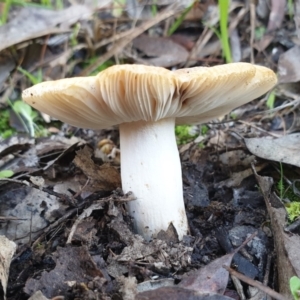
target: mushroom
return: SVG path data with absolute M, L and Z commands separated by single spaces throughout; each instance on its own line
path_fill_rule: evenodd
M 132 191 L 138 200 L 128 203 L 129 213 L 133 219 L 135 230 L 147 240 L 153 239 L 161 230 L 166 230 L 171 223 L 176 228 L 179 239 L 188 233 L 188 227 L 183 197 L 181 165 L 174 132 L 175 124 L 199 124 L 228 113 L 233 109 L 258 97 L 270 90 L 278 82 L 273 71 L 267 68 L 246 63 L 233 63 L 212 67 L 197 67 L 172 71 L 159 67 L 139 65 L 115 65 L 101 72 L 97 76 L 64 79 L 40 83 L 24 91 L 22 96 L 24 101 L 41 111 L 74 126 L 93 129 L 101 129 L 119 124 L 120 134 L 122 187 L 124 192 Z

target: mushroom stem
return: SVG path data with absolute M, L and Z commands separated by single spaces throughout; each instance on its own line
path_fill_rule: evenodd
M 167 230 L 169 225 L 172 223 L 176 229 L 180 240 L 188 232 L 188 227 L 183 198 L 182 178 L 181 165 L 174 132 L 175 122 L 174 117 L 153 122 L 140 121 L 129 123 L 120 124 L 121 164 L 121 169 L 122 187 L 124 192 L 132 191 L 137 198 L 137 200 L 128 203 L 129 214 L 133 219 L 136 232 L 142 235 L 147 241 L 155 237 L 160 230 Z

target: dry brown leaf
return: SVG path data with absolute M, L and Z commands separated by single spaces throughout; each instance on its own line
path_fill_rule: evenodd
M 271 10 L 270 14 L 267 28 L 267 32 L 257 44 L 255 45 L 258 50 L 261 51 L 265 50 L 272 41 L 275 35 L 275 30 L 281 27 L 282 22 L 284 17 L 286 4 L 286 0 L 271 0 Z
M 4 236 L 0 235 L 0 294 L 2 295 L 1 299 L 6 299 L 6 291 L 8 279 L 9 271 L 10 266 L 12 258 L 16 250 L 17 246 L 13 241 L 11 241 Z
M 144 62 L 145 61 L 152 65 L 156 66 L 165 67 L 170 67 L 182 63 L 186 61 L 188 56 L 188 51 L 183 47 L 177 43 L 173 42 L 170 38 L 158 37 L 151 37 L 144 35 L 139 36 L 141 37 L 136 38 L 133 42 L 133 46 L 144 53 L 149 57 L 154 57 L 152 58 L 144 58 Z
M 34 293 L 28 300 L 50 300 L 49 298 L 45 297 L 41 291 L 38 291 Z
M 95 191 L 111 191 L 121 186 L 120 174 L 117 169 L 109 164 L 104 164 L 100 166 L 96 165 L 91 158 L 92 154 L 92 150 L 86 146 L 84 148 L 78 151 L 76 156 L 74 162 L 78 168 L 80 168 L 90 181 L 89 182 L 88 187 L 89 191 L 91 189 Z
M 223 294 L 227 286 L 228 282 L 229 274 L 227 270 L 222 265 L 230 266 L 235 252 L 233 253 L 227 254 L 213 261 L 207 265 L 202 268 L 198 270 L 193 274 L 187 277 L 182 279 L 178 286 L 186 289 L 190 289 L 202 294 L 205 293 L 214 293 Z
M 0 223 L 0 234 L 4 234 L 9 238 L 13 240 L 18 240 L 18 244 L 27 243 L 36 238 L 41 230 L 45 228 L 59 216 L 65 213 L 66 206 L 56 197 L 37 189 L 21 185 L 18 187 L 11 185 L 0 193 L 0 210 L 2 216 L 14 217 L 18 220 L 11 220 L 8 224 Z M 12 197 L 13 197 L 13 201 L 6 201 Z
M 288 300 L 292 300 L 293 298 L 290 291 L 289 285 L 289 281 L 292 276 L 296 276 L 300 277 L 300 262 L 299 258 L 300 240 L 300 235 L 290 233 L 283 230 L 286 224 L 287 214 L 285 209 L 282 203 L 275 193 L 270 193 L 273 185 L 273 179 L 269 177 L 264 177 L 257 175 L 255 168 L 253 166 L 253 171 L 259 184 L 261 190 L 263 194 L 272 226 L 277 256 L 277 267 L 279 290 Z
M 0 90 L 2 90 L 2 87 L 5 82 L 9 77 L 11 72 L 15 67 L 16 64 L 10 56 L 3 54 L 0 57 Z
M 8 23 L 0 27 L 0 38 L 1 42 L 0 47 L 0 51 L 4 49 L 19 43 L 42 36 L 71 30 L 70 26 L 82 19 L 87 19 L 92 15 L 93 11 L 85 5 L 74 5 L 60 11 L 53 11 L 48 9 L 44 9 L 29 7 L 24 8 Z
M 295 166 L 300 167 L 300 158 L 299 154 L 300 142 L 300 133 L 295 133 L 275 139 L 269 139 L 265 137 L 261 138 L 255 138 L 245 139 L 246 146 L 250 152 L 259 157 L 266 159 L 290 164 Z
M 24 290 L 27 294 L 31 295 L 41 289 L 45 296 L 50 298 L 62 294 L 66 294 L 70 287 L 68 284 L 73 281 L 80 283 L 87 283 L 89 279 L 97 276 L 102 277 L 104 276 L 89 253 L 88 249 L 84 246 L 78 247 L 67 246 L 63 248 L 58 247 L 56 252 L 54 253 L 53 257 L 56 262 L 56 267 L 49 272 L 43 271 L 39 279 L 30 278 L 26 283 Z
M 299 59 L 300 55 L 300 46 L 295 45 L 297 46 L 295 46 L 284 53 L 280 55 L 280 56 L 278 64 L 278 75 L 279 83 L 287 83 L 300 81 L 300 63 Z
M 176 287 L 163 287 L 155 290 L 143 292 L 138 294 L 135 298 L 135 300 L 154 300 L 152 299 L 159 300 L 171 299 L 174 300 L 228 300 L 233 299 L 222 295 L 216 294 L 211 294 L 201 295 L 194 291 L 175 286 Z

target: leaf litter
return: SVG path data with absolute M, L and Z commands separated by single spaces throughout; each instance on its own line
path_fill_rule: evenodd
M 11 263 L 7 292 L 7 299 L 135 299 L 263 299 L 268 294 L 277 299 L 278 295 L 258 284 L 258 281 L 279 291 L 285 299 L 290 299 L 289 278 L 299 275 L 299 219 L 289 223 L 285 203 L 297 195 L 299 174 L 297 156 L 299 105 L 298 72 L 296 68 L 299 30 L 299 1 L 295 1 L 295 22 L 285 14 L 284 1 L 274 0 L 269 7 L 266 1 L 259 1 L 258 6 L 232 1 L 229 11 L 229 32 L 235 60 L 252 61 L 277 69 L 281 84 L 274 90 L 275 102 L 266 108 L 266 98 L 255 101 L 207 125 L 207 131 L 200 134 L 203 128 L 198 126 L 198 136 L 188 143 L 179 147 L 182 164 L 185 198 L 190 228 L 190 232 L 180 243 L 172 226 L 148 243 L 131 231 L 132 223 L 126 212 L 126 201 L 134 201 L 134 194 L 124 195 L 120 189 L 120 154 L 118 132 L 115 128 L 99 131 L 81 130 L 64 124 L 61 131 L 49 116 L 43 115 L 42 119 L 47 121 L 52 136 L 33 139 L 20 134 L 0 142 L 0 171 L 9 169 L 14 173 L 13 177 L 0 179 L 0 231 L 17 244 L 17 251 Z M 2 92 L 0 102 L 5 105 L 7 97 L 18 100 L 20 90 L 30 85 L 29 79 L 14 67 L 18 65 L 38 77 L 38 70 L 42 70 L 42 80 L 89 74 L 107 64 L 122 62 L 153 64 L 175 68 L 183 66 L 223 64 L 220 41 L 216 33 L 219 20 L 218 9 L 214 1 L 195 2 L 173 35 L 168 35 L 169 29 L 192 2 L 156 1 L 156 8 L 141 1 L 128 1 L 121 7 L 110 1 L 77 3 L 73 2 L 62 10 L 26 7 L 12 10 L 7 23 L 0 27 L 0 37 L 2 42 L 0 84 Z M 233 256 L 233 249 L 238 248 L 257 230 L 258 234 Z M 284 175 L 280 170 L 277 162 L 283 165 Z M 266 34 L 259 35 L 259 30 L 265 30 Z

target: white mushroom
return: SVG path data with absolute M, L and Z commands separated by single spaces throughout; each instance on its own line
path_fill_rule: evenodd
M 40 83 L 24 91 L 23 98 L 28 104 L 41 111 L 72 125 L 84 128 L 100 129 L 115 125 L 120 125 L 121 165 L 122 188 L 125 192 L 132 191 L 138 199 L 128 204 L 129 213 L 133 218 L 136 232 L 142 235 L 147 240 L 155 237 L 160 230 L 166 230 L 171 223 L 176 229 L 180 240 L 188 231 L 188 227 L 183 198 L 181 166 L 175 138 L 174 128 L 175 124 L 199 124 L 230 112 L 231 110 L 264 94 L 276 84 L 277 80 L 273 71 L 267 68 L 244 63 L 236 63 L 209 68 L 205 67 L 198 67 L 178 70 L 173 72 L 163 68 L 139 65 L 117 65 L 109 68 L 95 76 L 89 77 L 64 79 L 56 81 Z

